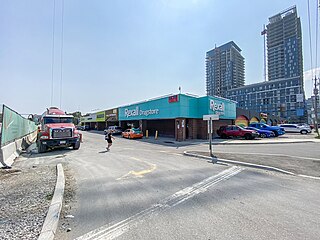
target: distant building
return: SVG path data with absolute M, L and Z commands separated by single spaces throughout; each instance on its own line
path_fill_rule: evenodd
M 285 78 L 300 77 L 303 83 L 303 69 L 302 46 L 302 39 L 301 24 L 300 19 L 297 15 L 297 11 L 296 6 L 294 6 L 273 16 L 269 18 L 269 22 L 267 26 L 267 42 L 268 76 L 269 81 Z
M 267 30 L 262 32 L 267 34 L 267 43 L 268 81 L 245 86 L 228 90 L 226 98 L 228 98 L 238 102 L 237 107 L 262 112 L 282 118 L 290 122 L 301 122 L 306 121 L 307 112 L 305 106 L 305 99 L 303 79 L 302 44 L 302 39 L 300 18 L 297 17 L 297 11 L 295 6 L 290 8 L 269 18 L 269 23 L 267 26 Z
M 228 90 L 228 98 L 238 102 L 237 107 L 258 112 L 266 113 L 270 116 L 273 116 L 293 122 L 304 122 L 306 113 L 305 108 L 304 92 L 300 82 L 299 76 L 294 78 L 289 78 L 252 84 L 234 89 Z
M 306 101 L 306 106 L 308 118 L 308 122 L 309 124 L 313 124 L 314 117 L 313 119 L 312 114 L 314 114 L 314 102 L 315 96 L 313 96 L 309 98 Z M 319 95 L 317 99 L 318 101 L 317 109 L 318 121 L 320 118 L 320 106 Z
M 245 81 L 244 76 L 244 58 L 241 54 L 241 49 L 232 41 L 218 47 L 217 47 L 206 53 L 206 89 L 207 95 L 212 96 L 226 97 L 227 91 L 231 89 L 243 86 Z

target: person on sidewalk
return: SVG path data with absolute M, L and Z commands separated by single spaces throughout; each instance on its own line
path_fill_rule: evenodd
M 107 141 L 108 145 L 106 148 L 108 152 L 109 151 L 111 146 L 112 146 L 112 138 L 114 140 L 116 139 L 112 136 L 112 132 L 110 131 L 106 133 L 105 140 Z

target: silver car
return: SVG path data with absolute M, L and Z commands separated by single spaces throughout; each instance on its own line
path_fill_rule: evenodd
M 114 135 L 118 134 L 122 134 L 122 128 L 118 126 L 109 126 L 108 128 L 104 130 L 104 132 L 105 134 L 110 132 Z
M 310 126 L 304 125 L 300 125 L 300 126 L 297 124 L 281 124 L 280 127 L 284 128 L 285 132 L 288 133 L 297 133 L 306 134 L 311 133 L 311 129 Z

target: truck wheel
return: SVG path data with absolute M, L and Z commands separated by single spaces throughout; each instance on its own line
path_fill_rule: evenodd
M 46 152 L 47 148 L 48 147 L 40 142 L 42 141 L 38 141 L 37 146 L 38 149 L 38 153 L 42 153 Z
M 279 135 L 277 131 L 273 131 L 273 132 L 275 136 L 276 137 L 280 136 Z
M 244 136 L 246 140 L 248 140 L 252 139 L 252 136 L 249 134 L 245 134 L 245 136 Z
M 77 142 L 73 144 L 73 148 L 74 150 L 78 150 L 80 147 L 80 141 L 78 140 Z

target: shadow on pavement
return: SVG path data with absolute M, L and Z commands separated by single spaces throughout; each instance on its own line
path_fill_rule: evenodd
M 105 150 L 103 151 L 97 152 L 101 154 L 102 153 L 106 153 L 110 151 Z

